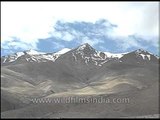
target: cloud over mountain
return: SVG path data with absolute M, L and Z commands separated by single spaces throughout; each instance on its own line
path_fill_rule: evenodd
M 11 3 L 13 2 L 8 3 L 2 2 L 2 42 L 2 54 L 7 54 L 13 52 L 20 51 L 21 49 L 26 50 L 31 48 L 34 49 L 44 50 L 46 48 L 40 47 L 42 43 L 48 45 L 48 52 L 51 51 L 60 49 L 64 47 L 74 47 L 83 43 L 87 42 L 99 49 L 103 48 L 113 52 L 113 47 L 115 52 L 119 52 L 126 51 L 133 49 L 142 48 L 147 49 L 157 54 L 158 52 L 158 42 L 159 36 L 158 32 L 159 20 L 158 16 L 160 11 L 158 10 L 159 4 L 156 2 L 125 2 L 121 3 L 117 2 L 98 2 L 100 3 L 94 2 L 90 3 L 86 2 L 85 3 L 81 2 L 76 3 L 72 2 L 68 3 L 53 3 L 55 2 L 47 3 L 49 2 L 43 3 L 39 2 L 39 3 L 32 2 L 22 3 Z

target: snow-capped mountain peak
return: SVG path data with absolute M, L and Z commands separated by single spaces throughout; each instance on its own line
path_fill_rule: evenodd
M 20 57 L 26 54 L 23 52 L 16 52 L 18 53 L 14 53 L 14 54 L 2 57 L 3 59 L 4 57 L 3 61 L 1 58 L 2 62 L 3 63 L 8 62 L 12 62 L 16 60 Z
M 18 52 L 14 54 L 18 57 L 19 57 L 25 54 L 23 53 L 25 52 Z
M 86 51 L 90 50 L 93 51 L 95 49 L 91 47 L 88 43 L 85 43 L 81 45 L 77 48 L 77 51 L 83 51 L 88 50 Z
M 57 52 L 49 53 L 40 52 L 31 49 L 26 51 L 14 53 L 14 54 L 6 56 L 3 56 L 1 59 L 1 63 L 3 64 L 12 63 L 16 61 L 16 63 L 31 62 L 46 62 L 50 61 L 54 62 L 58 60 L 58 58 L 66 53 L 68 53 L 69 57 L 73 57 L 73 62 L 77 63 L 75 64 L 82 63 L 83 63 L 87 65 L 92 64 L 93 64 L 97 66 L 101 66 L 110 61 L 126 62 L 127 61 L 132 62 L 134 61 L 136 63 L 140 61 L 142 62 L 147 61 L 151 61 L 149 62 L 156 61 L 157 61 L 158 57 L 147 51 L 140 49 L 136 50 L 132 52 L 120 53 L 115 53 L 98 51 L 96 50 L 87 43 L 84 44 L 74 49 L 64 48 L 61 50 Z
M 11 63 L 17 60 L 19 58 L 24 60 L 22 61 L 33 62 L 44 62 L 51 61 L 53 62 L 59 57 L 63 54 L 71 50 L 72 49 L 66 48 L 63 49 L 55 53 L 49 53 L 39 52 L 35 50 L 31 49 L 26 51 L 14 53 L 14 54 L 2 57 L 1 61 L 3 62 L 1 63 Z M 25 57 L 22 57 L 23 56 Z M 20 58 L 21 57 L 23 58 Z
M 135 51 L 136 56 L 139 57 L 140 57 L 144 60 L 151 60 L 151 55 L 153 58 L 153 56 L 157 58 L 158 60 L 158 57 L 154 55 L 153 54 L 148 52 L 148 51 L 141 49 L 139 49 Z
M 136 53 L 134 54 L 143 56 L 147 55 L 145 56 L 149 55 L 147 56 L 151 55 L 157 58 L 158 60 L 159 58 L 159 57 L 153 54 L 152 53 L 142 49 L 139 49 L 134 52 Z
M 43 52 L 39 52 L 35 50 L 31 49 L 23 52 L 27 53 L 25 54 L 33 55 L 46 54 Z
M 119 58 L 123 56 L 123 54 L 114 54 L 107 52 L 106 53 L 104 52 L 95 50 L 94 48 L 87 43 L 86 43 L 82 45 L 81 45 L 75 49 L 74 50 L 72 53 L 72 57 L 73 56 L 75 61 L 79 60 L 78 59 L 87 65 L 89 64 L 93 64 L 97 66 L 101 66 L 109 61 L 115 59 L 116 61 L 118 57 Z

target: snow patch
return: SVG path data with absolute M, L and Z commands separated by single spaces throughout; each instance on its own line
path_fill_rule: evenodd
M 102 62 L 101 63 L 102 66 L 103 64 L 109 61 L 107 60 Z
M 104 52 L 107 56 L 108 57 L 113 58 L 117 57 L 115 58 L 120 58 L 124 56 L 124 55 L 128 53 L 129 52 L 123 53 L 116 53 Z
M 31 50 L 26 51 L 27 54 L 32 55 L 45 54 L 44 52 L 39 52 L 31 49 Z
M 17 54 L 16 52 L 17 58 L 25 54 L 23 53 L 25 52 L 17 52 Z
M 29 61 L 30 59 L 31 58 L 26 58 L 26 61 Z
M 151 60 L 151 56 L 149 55 L 145 55 L 147 56 L 149 60 Z
M 77 59 L 75 55 L 74 54 L 73 52 L 72 55 L 74 58 L 76 62 L 77 60 Z
M 31 58 L 31 59 L 36 62 L 38 60 L 34 57 Z
M 4 58 L 3 64 L 4 63 L 5 63 L 7 59 L 8 58 Z
M 71 50 L 72 49 L 66 48 L 63 49 L 55 53 L 56 54 L 63 54 Z
M 143 54 L 138 54 L 144 59 L 145 59 L 145 55 Z
M 53 56 L 55 55 L 42 55 L 41 58 L 46 59 L 51 61 L 55 61 L 56 57 Z
M 139 54 L 145 61 L 146 57 L 149 59 L 147 60 L 151 60 L 151 56 L 149 55 Z
M 77 50 L 77 51 L 82 50 L 86 47 L 86 44 L 84 44 L 80 46 Z

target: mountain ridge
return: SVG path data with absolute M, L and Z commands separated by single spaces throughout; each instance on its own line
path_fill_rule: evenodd
M 140 56 L 144 59 L 149 59 L 150 61 L 150 56 L 155 57 L 158 59 L 159 59 L 159 57 L 149 52 L 142 49 L 138 49 L 130 52 L 122 53 L 112 53 L 108 52 L 98 51 L 91 46 L 87 43 L 85 43 L 77 47 L 72 49 L 66 48 L 64 48 L 59 51 L 51 53 L 51 52 L 49 53 L 39 52 L 35 50 L 28 50 L 20 52 L 15 53 L 10 55 L 4 56 L 1 57 L 1 63 L 2 65 L 7 62 L 10 63 L 11 61 L 11 63 L 18 59 L 19 58 L 26 55 L 27 56 L 26 61 L 30 61 L 32 62 L 36 61 L 41 62 L 53 61 L 54 62 L 57 58 L 66 53 L 70 51 L 77 51 L 76 54 L 80 53 L 82 56 L 82 54 L 86 54 L 90 55 L 92 51 L 93 55 L 97 55 L 94 57 L 101 57 L 102 59 L 107 58 L 115 58 L 119 59 L 123 57 L 125 55 L 130 53 L 135 52 L 138 57 L 138 55 Z M 98 55 L 102 55 L 104 57 L 102 57 Z M 88 59 L 87 56 L 86 59 Z M 91 57 L 93 56 L 88 56 Z

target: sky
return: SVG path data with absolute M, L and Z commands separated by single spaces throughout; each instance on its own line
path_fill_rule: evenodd
M 91 46 L 100 51 L 105 51 L 115 53 L 119 53 L 132 51 L 138 49 L 143 49 L 153 53 L 159 56 L 159 2 L 1 2 L 1 56 L 6 55 L 12 54 L 16 52 L 23 51 L 31 49 L 43 52 L 55 52 L 60 50 L 64 48 L 74 48 L 84 43 L 89 43 Z

